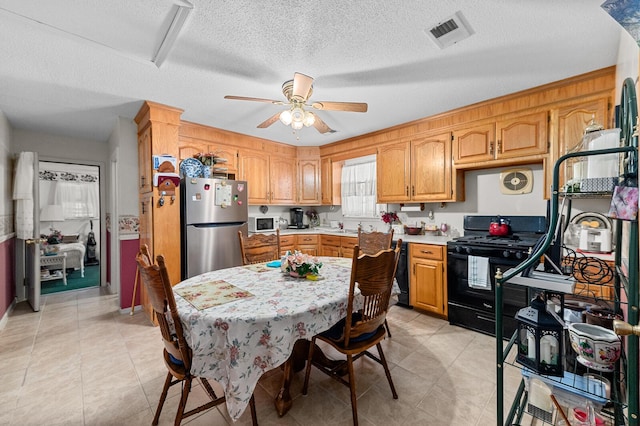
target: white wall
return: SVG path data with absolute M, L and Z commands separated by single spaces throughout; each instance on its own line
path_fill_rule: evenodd
M 13 156 L 11 152 L 11 128 L 7 119 L 3 112 L 0 110 L 0 201 L 0 243 L 9 234 L 13 231 L 13 202 L 12 198 L 13 170 Z

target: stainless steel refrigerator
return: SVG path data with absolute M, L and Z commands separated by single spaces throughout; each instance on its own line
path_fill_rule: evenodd
M 241 265 L 241 260 L 238 231 L 242 231 L 246 235 L 248 231 L 248 224 L 247 183 L 243 181 L 229 180 L 217 178 L 183 178 L 180 185 L 181 197 L 181 216 L 182 280 L 206 272 Z

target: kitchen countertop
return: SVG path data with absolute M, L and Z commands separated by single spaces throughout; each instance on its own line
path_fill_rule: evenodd
M 320 227 L 314 227 L 316 228 L 296 229 L 290 229 L 280 230 L 280 235 L 310 234 L 317 235 L 331 235 L 353 237 L 357 237 L 357 230 L 342 230 L 334 228 Z M 453 237 L 447 236 L 419 235 L 398 234 L 394 234 L 394 241 L 400 239 L 404 242 L 440 245 L 446 245 L 447 242 L 453 239 Z

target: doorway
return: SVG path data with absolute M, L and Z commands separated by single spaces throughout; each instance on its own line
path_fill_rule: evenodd
M 42 295 L 99 286 L 101 282 L 100 266 L 102 254 L 100 250 L 101 235 L 100 182 L 100 166 L 50 161 L 39 161 L 39 186 L 40 235 L 43 242 L 41 248 L 42 259 L 40 273 Z

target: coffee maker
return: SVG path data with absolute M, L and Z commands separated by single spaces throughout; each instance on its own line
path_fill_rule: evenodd
M 306 228 L 309 226 L 303 224 L 304 213 L 302 208 L 291 208 L 290 211 L 291 218 L 289 227 L 299 229 Z

